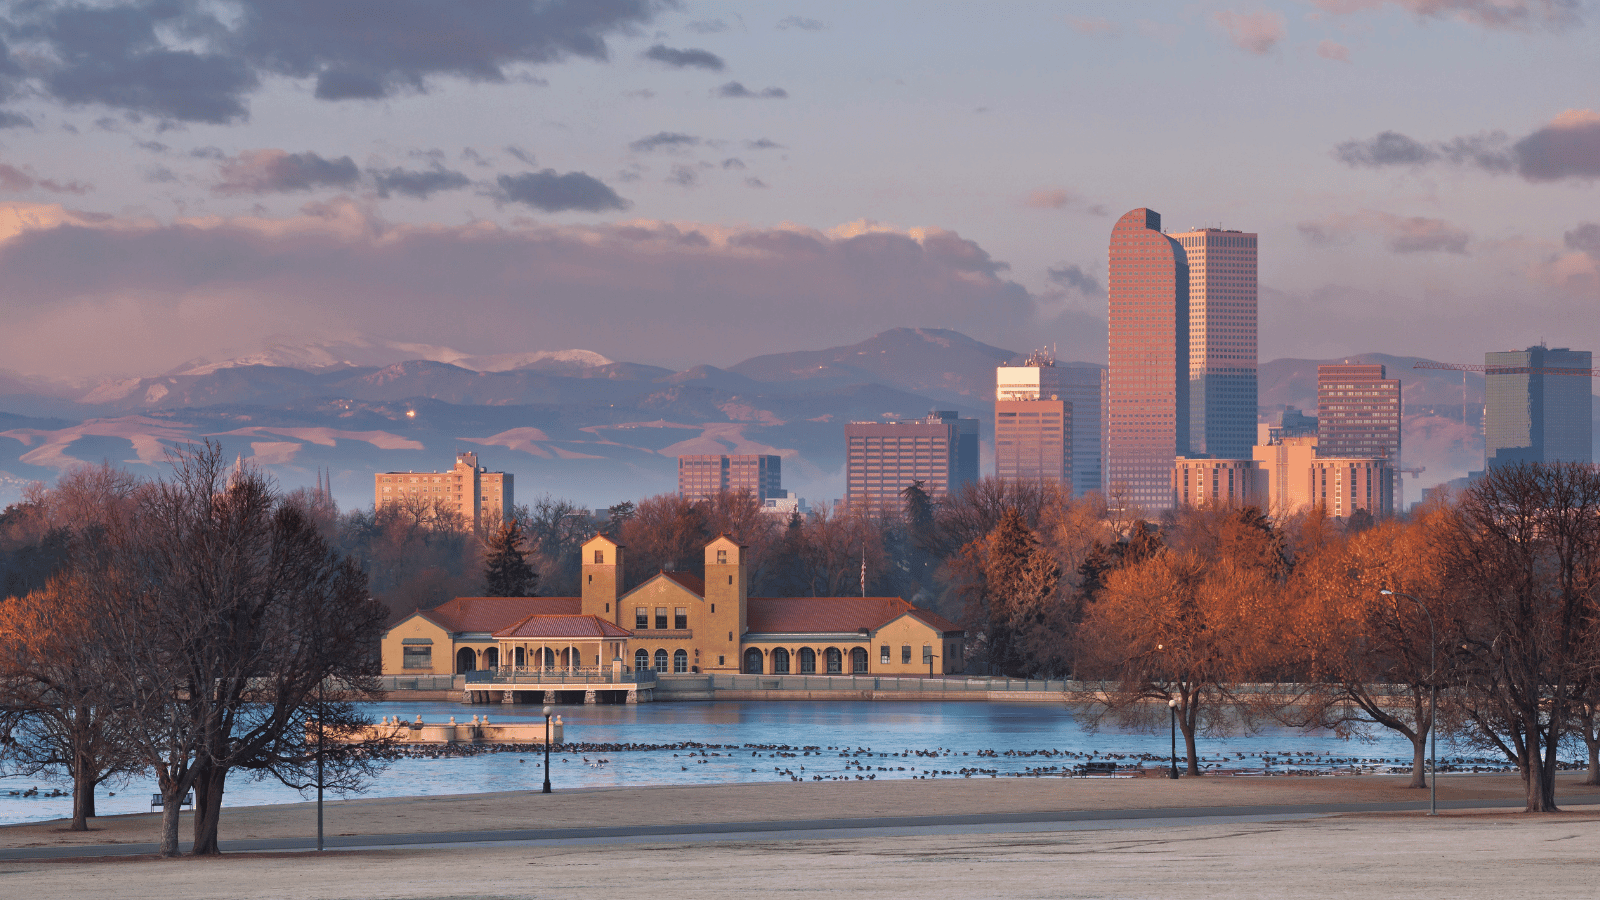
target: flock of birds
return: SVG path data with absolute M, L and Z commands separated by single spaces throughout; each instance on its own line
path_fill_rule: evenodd
M 806 759 L 809 763 L 769 765 L 774 777 L 795 781 L 866 780 L 902 775 L 915 779 L 943 777 L 1063 777 L 1105 773 L 1112 769 L 1123 776 L 1170 766 L 1171 758 L 1166 754 L 1059 750 L 1054 748 L 962 751 L 949 748 L 907 749 L 892 752 L 876 751 L 869 747 L 793 746 L 782 744 L 721 744 L 697 742 L 651 743 L 611 743 L 577 742 L 551 746 L 560 763 L 570 764 L 575 757 L 588 768 L 603 769 L 613 762 L 607 754 L 670 753 L 682 772 L 717 759 L 728 760 L 748 754 L 747 758 Z M 1279 775 L 1409 773 L 1410 760 L 1381 757 L 1338 756 L 1307 751 L 1220 752 L 1200 758 L 1201 769 L 1214 774 Z M 488 753 L 543 754 L 543 744 L 451 744 L 401 746 L 387 752 L 391 758 L 436 759 L 475 756 Z M 1438 760 L 1440 772 L 1502 773 L 1513 770 L 1504 760 L 1458 756 Z M 1001 761 L 1037 760 L 1047 764 L 1019 766 L 950 765 L 951 760 L 962 758 Z M 1560 763 L 1562 769 L 1581 769 L 1585 764 L 1576 761 Z M 759 775 L 763 768 L 754 766 L 749 773 Z M 930 760 L 944 760 L 946 765 L 930 765 Z M 831 761 L 843 759 L 842 771 Z
M 963 751 L 947 748 L 912 749 L 884 752 L 867 747 L 795 746 L 780 744 L 728 745 L 696 742 L 656 743 L 576 743 L 552 745 L 551 751 L 565 765 L 575 758 L 590 769 L 603 770 L 613 762 L 607 754 L 670 753 L 684 773 L 693 765 L 710 765 L 715 760 L 731 763 L 735 758 L 806 761 L 769 765 L 774 777 L 796 782 L 872 781 L 881 776 L 929 780 L 942 777 L 1066 777 L 1092 774 L 1158 772 L 1171 763 L 1170 756 L 1146 753 L 1106 753 L 1052 749 Z M 1409 760 L 1319 754 L 1306 751 L 1220 753 L 1200 760 L 1202 769 L 1213 774 L 1267 775 L 1402 774 L 1411 772 Z M 383 752 L 386 758 L 436 760 L 499 753 L 525 754 L 518 763 L 543 757 L 544 744 L 443 744 L 399 746 Z M 1506 773 L 1514 769 L 1502 760 L 1458 756 L 1438 760 L 1438 771 L 1449 773 Z M 67 790 L 34 788 L 8 791 L 7 796 L 20 799 L 53 799 L 71 796 Z M 992 764 L 956 764 L 955 759 L 969 760 L 1036 760 L 1053 763 L 1002 769 Z M 1574 760 L 1557 763 L 1561 770 L 1583 769 L 1587 764 Z M 760 776 L 761 767 L 751 767 L 749 773 Z

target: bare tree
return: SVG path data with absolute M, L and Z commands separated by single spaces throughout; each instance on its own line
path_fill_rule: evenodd
M 1515 763 L 1527 784 L 1527 811 L 1555 811 L 1555 775 L 1560 745 L 1589 679 L 1600 663 L 1600 633 L 1596 633 L 1597 593 L 1600 589 L 1600 472 L 1592 466 L 1572 464 L 1522 464 L 1493 469 L 1467 490 L 1442 539 L 1442 569 L 1450 575 L 1451 613 L 1460 651 L 1455 656 L 1459 707 L 1474 736 Z
M 156 775 L 164 801 L 161 854 L 178 853 L 178 809 L 189 789 L 196 791 L 194 853 L 218 853 L 217 830 L 227 775 L 237 767 L 274 774 L 303 763 L 307 714 L 330 718 L 318 691 L 330 677 L 338 680 L 346 708 L 338 714 L 347 727 L 364 721 L 353 700 L 371 696 L 377 666 L 374 648 L 385 619 L 384 609 L 367 595 L 365 574 L 326 545 L 313 523 L 297 506 L 278 502 L 265 478 L 251 468 L 229 471 L 217 444 L 177 452 L 173 480 L 149 486 L 130 525 L 110 535 L 113 561 L 99 587 L 103 650 L 129 716 L 127 740 Z

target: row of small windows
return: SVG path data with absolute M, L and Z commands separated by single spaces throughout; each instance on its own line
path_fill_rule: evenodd
M 635 626 L 636 630 L 649 630 L 651 626 L 650 607 L 636 607 L 636 615 Z M 672 628 L 676 630 L 688 630 L 688 623 L 687 608 L 678 607 L 673 609 L 673 623 Z M 668 625 L 667 607 L 655 607 L 654 612 L 654 630 L 668 630 Z
M 652 667 L 652 654 L 646 649 L 638 649 L 634 655 L 634 670 L 639 671 L 648 671 L 653 670 L 660 673 L 668 673 L 669 657 L 668 651 L 664 649 L 655 650 Z M 689 669 L 689 659 L 687 651 L 683 649 L 678 649 L 670 655 L 671 672 L 680 674 L 687 673 Z

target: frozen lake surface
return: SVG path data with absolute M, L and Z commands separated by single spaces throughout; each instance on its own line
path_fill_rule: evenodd
M 628 706 L 558 706 L 569 743 L 581 746 L 553 753 L 552 780 L 556 788 L 606 786 L 755 782 L 849 778 L 1047 777 L 1093 757 L 1128 764 L 1165 765 L 1170 745 L 1166 727 L 1152 733 L 1085 729 L 1065 704 L 958 702 L 786 702 L 728 701 L 657 703 Z M 1410 763 L 1410 743 L 1381 729 L 1375 742 L 1345 741 L 1327 731 L 1269 728 L 1255 734 L 1198 740 L 1202 759 L 1215 766 L 1273 771 L 1350 769 L 1352 764 L 1385 768 Z M 543 754 L 530 750 L 438 758 L 423 755 L 395 760 L 361 796 L 439 795 L 541 789 Z M 494 722 L 543 721 L 538 706 L 398 702 L 377 705 L 375 714 L 442 723 L 454 715 L 460 723 L 487 713 Z M 0 824 L 70 817 L 70 798 L 20 797 L 9 792 L 69 786 L 37 778 L 0 777 Z M 275 782 L 252 781 L 238 774 L 230 776 L 225 807 L 297 802 L 308 798 Z M 140 778 L 99 790 L 96 810 L 102 815 L 148 812 L 154 779 Z M 580 745 L 655 745 L 658 749 L 594 748 Z M 1439 746 L 1441 762 L 1457 753 L 1445 740 Z

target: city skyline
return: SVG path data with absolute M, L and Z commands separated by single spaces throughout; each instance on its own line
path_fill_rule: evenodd
M 1592 308 L 1600 290 L 1600 227 L 1592 210 L 1600 159 L 1600 113 L 1589 86 L 1594 5 L 1533 0 L 1287 0 L 1255 4 L 1011 4 L 980 16 L 910 5 L 811 4 L 805 14 L 766 4 L 632 2 L 438 14 L 418 6 L 358 40 L 337 14 L 313 20 L 252 0 L 229 7 L 109 1 L 93 8 L 46 1 L 0 12 L 7 64 L 0 76 L 0 306 L 10 326 L 0 345 L 4 369 L 62 378 L 163 372 L 187 361 L 253 354 L 264 344 L 375 338 L 478 355 L 574 349 L 671 367 L 844 342 L 889 326 L 948 327 L 1003 347 L 1055 343 L 1061 359 L 1104 361 L 1105 230 L 1115 212 L 1149 202 L 1177 226 L 1247 227 L 1262 238 L 1260 356 L 1324 358 L 1373 351 L 1468 363 L 1493 346 L 1527 346 L 1554 334 L 1574 346 L 1600 345 Z M 435 46 L 407 38 L 447 27 L 464 39 Z M 1508 325 L 1504 297 L 1517 297 L 1518 315 Z

